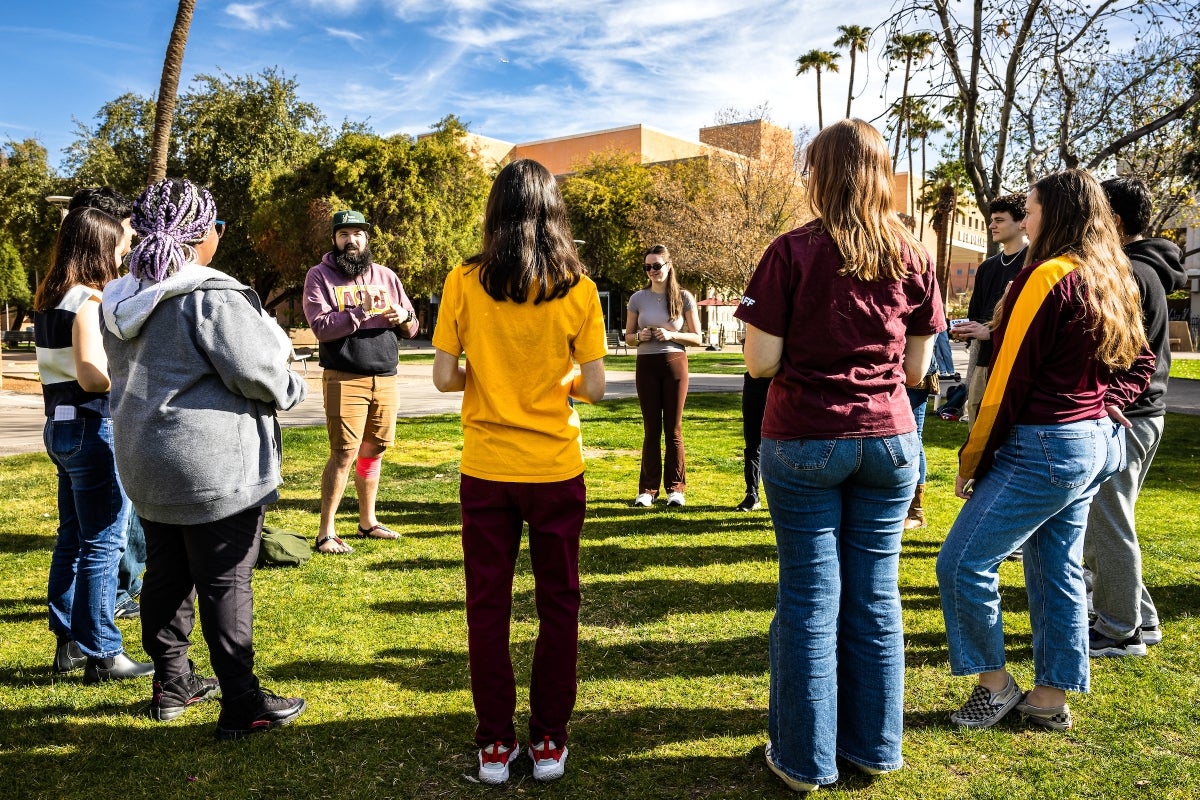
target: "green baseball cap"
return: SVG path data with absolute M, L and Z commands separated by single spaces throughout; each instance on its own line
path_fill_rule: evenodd
M 340 228 L 349 227 L 358 227 L 366 229 L 370 227 L 364 215 L 360 212 L 353 210 L 342 210 L 333 214 L 332 221 L 332 229 L 335 234 Z

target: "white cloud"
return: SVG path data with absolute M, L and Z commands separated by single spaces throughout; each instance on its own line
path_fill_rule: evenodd
M 343 39 L 350 42 L 364 41 L 364 37 L 352 31 L 326 27 L 325 30 L 327 34 L 333 37 Z
M 266 3 L 249 4 L 243 3 L 230 3 L 225 9 L 227 15 L 231 16 L 239 22 L 241 27 L 256 31 L 266 31 L 276 28 L 290 28 L 289 23 L 282 17 L 276 14 L 265 13 L 261 12 Z

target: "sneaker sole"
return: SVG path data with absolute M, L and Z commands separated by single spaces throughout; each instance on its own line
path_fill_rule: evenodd
M 149 711 L 149 717 L 157 721 L 165 722 L 174 720 L 183 714 L 193 705 L 212 699 L 214 695 L 218 693 L 219 689 L 213 689 L 213 690 L 190 700 L 183 706 L 160 707 L 156 708 L 152 705 Z
M 286 717 L 278 720 L 262 720 L 254 722 L 250 729 L 222 729 L 218 723 L 215 736 L 220 741 L 227 741 L 241 739 L 253 734 L 269 731 L 274 728 L 288 725 L 294 722 L 306 708 L 305 700 L 301 699 L 298 707 Z
M 1089 656 L 1093 658 L 1112 657 L 1145 657 L 1148 653 L 1146 645 L 1140 645 L 1118 646 L 1113 646 L 1096 649 L 1089 649 Z
M 480 782 L 490 785 L 500 785 L 505 783 L 509 780 L 510 774 L 510 765 L 520 754 L 520 748 L 518 746 L 509 752 L 509 758 L 502 768 L 496 768 L 486 771 L 483 765 L 481 752 L 477 755 L 479 767 L 477 775 Z
M 530 747 L 530 756 L 533 763 L 533 775 L 534 779 L 540 782 L 547 782 L 560 779 L 565 775 L 565 765 L 569 751 L 565 746 L 561 757 L 557 762 L 547 759 L 540 762 L 534 759 L 532 755 L 533 751 Z
M 1142 630 L 1142 636 L 1144 644 L 1148 646 L 1153 646 L 1162 642 L 1162 635 L 1160 630 L 1152 631 L 1148 631 Z
M 770 745 L 765 751 L 765 760 L 767 765 L 771 772 L 781 779 L 790 790 L 798 792 L 809 792 L 814 791 L 818 788 L 818 784 L 803 782 L 789 776 L 780 769 L 772 760 Z

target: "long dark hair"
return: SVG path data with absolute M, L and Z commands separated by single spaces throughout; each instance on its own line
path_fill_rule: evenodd
M 123 233 L 123 228 L 120 222 L 109 214 L 94 208 L 82 207 L 70 212 L 63 221 L 59 230 L 52 258 L 52 266 L 39 286 L 34 299 L 34 311 L 47 312 L 56 307 L 68 290 L 79 284 L 98 289 L 119 275 L 115 252 Z
M 644 253 L 644 257 L 651 255 L 661 255 L 664 262 L 670 266 L 667 272 L 665 292 L 668 305 L 669 318 L 673 320 L 683 315 L 683 293 L 677 279 L 674 265 L 668 248 L 662 244 L 655 244 L 647 248 Z M 652 284 L 649 280 L 645 288 L 649 289 Z
M 537 285 L 535 304 L 563 297 L 578 283 L 585 270 L 577 255 L 561 194 L 553 177 L 543 165 L 530 159 L 520 159 L 509 164 L 500 171 L 493 184 L 487 201 L 483 229 L 483 251 L 465 262 L 478 268 L 479 279 L 491 298 L 522 303 L 528 299 L 533 286 Z
M 1069 169 L 1042 178 L 1033 186 L 1042 213 L 1035 236 L 1031 237 L 1026 264 L 1033 264 L 1060 256 L 1074 262 L 1080 279 L 1086 290 L 1083 295 L 1091 330 L 1097 341 L 1097 359 L 1114 369 L 1127 369 L 1146 344 L 1139 294 L 1128 258 L 1124 253 L 1112 210 L 1100 183 L 1085 170 Z

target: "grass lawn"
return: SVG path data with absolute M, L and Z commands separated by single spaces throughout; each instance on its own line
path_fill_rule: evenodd
M 767 632 L 773 610 L 776 572 L 769 516 L 729 511 L 742 496 L 738 396 L 694 395 L 685 418 L 690 486 L 685 510 L 633 510 L 641 424 L 632 400 L 584 407 L 590 505 L 581 554 L 583 589 L 580 686 L 566 779 L 543 788 L 532 781 L 527 760 L 520 762 L 507 789 L 474 784 L 473 713 L 468 682 L 456 473 L 461 438 L 457 416 L 400 420 L 396 447 L 386 455 L 380 502 L 381 519 L 406 535 L 402 543 L 354 540 L 354 555 L 316 557 L 304 568 L 256 572 L 256 642 L 259 671 L 269 689 L 305 697 L 309 708 L 295 725 L 241 742 L 217 744 L 212 736 L 219 705 L 206 702 L 167 725 L 138 716 L 149 705 L 149 680 L 85 687 L 78 676 L 56 681 L 50 673 L 53 640 L 45 623 L 45 582 L 56 523 L 52 469 L 43 454 L 0 459 L 0 756 L 0 798 L 478 798 L 507 795 L 582 798 L 750 798 L 791 796 L 762 763 L 768 693 Z M 929 527 L 906 537 L 900 577 L 907 633 L 906 770 L 872 780 L 850 770 L 819 798 L 1191 798 L 1200 793 L 1200 595 L 1196 554 L 1200 548 L 1200 418 L 1173 416 L 1139 508 L 1148 582 L 1163 614 L 1165 639 L 1143 659 L 1094 662 L 1092 695 L 1071 697 L 1077 727 L 1066 735 L 1032 730 L 1013 718 L 988 731 L 952 730 L 946 714 L 969 694 L 970 680 L 950 678 L 933 559 L 960 504 L 952 495 L 955 452 L 966 426 L 931 418 L 925 431 L 930 462 Z M 267 522 L 312 534 L 316 530 L 319 476 L 326 452 L 323 429 L 285 430 L 287 490 Z M 1012 670 L 1023 687 L 1033 678 L 1029 630 L 1021 568 L 1009 562 L 1001 570 Z M 536 627 L 527 554 L 523 554 L 515 589 L 514 649 L 518 675 L 527 677 Z M 132 656 L 142 657 L 139 622 L 120 622 Z M 208 653 L 197 629 L 193 657 L 208 675 Z M 348 498 L 340 527 L 353 531 Z M 519 676 L 519 716 L 528 713 Z
M 1200 359 L 1188 359 L 1176 358 L 1171 361 L 1170 378 L 1195 379 L 1200 379 Z

